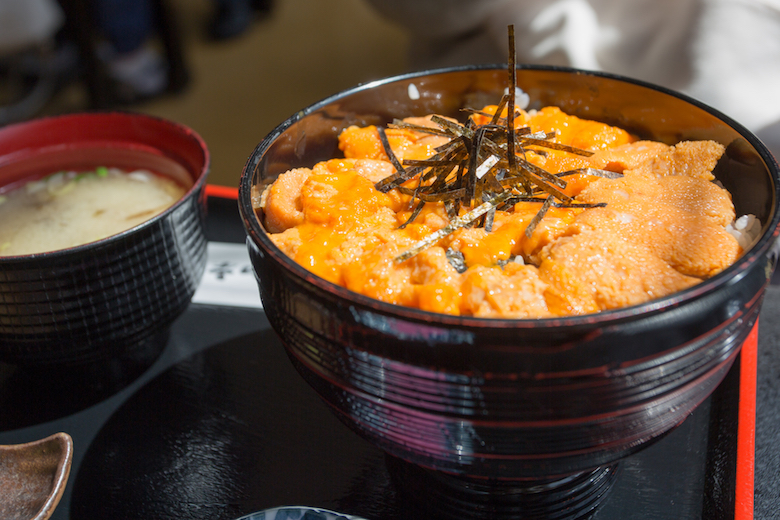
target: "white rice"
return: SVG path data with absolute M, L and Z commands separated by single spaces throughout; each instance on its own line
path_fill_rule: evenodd
M 515 107 L 521 109 L 526 109 L 530 104 L 530 96 L 526 93 L 519 87 L 515 87 Z M 503 90 L 505 95 L 509 93 L 509 89 L 508 87 Z
M 758 239 L 761 235 L 761 223 L 754 215 L 748 214 L 740 217 L 726 227 L 726 230 L 736 238 L 743 251 L 747 251 Z

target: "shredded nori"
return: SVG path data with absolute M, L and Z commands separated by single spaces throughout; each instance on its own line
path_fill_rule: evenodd
M 585 208 L 600 207 L 606 204 L 579 204 L 563 192 L 566 186 L 565 176 L 581 173 L 609 178 L 621 177 L 619 173 L 591 168 L 584 168 L 553 174 L 526 160 L 526 152 L 544 154 L 546 150 L 556 150 L 589 157 L 593 152 L 554 142 L 555 133 L 533 132 L 527 127 L 515 129 L 515 97 L 517 81 L 514 27 L 509 25 L 508 93 L 502 96 L 494 114 L 467 109 L 471 115 L 464 124 L 436 115 L 430 117 L 436 128 L 395 120 L 387 127 L 449 137 L 450 141 L 436 149 L 436 154 L 426 160 L 404 160 L 403 165 L 392 151 L 385 130 L 378 128 L 380 140 L 385 152 L 396 171 L 375 184 L 377 190 L 385 192 L 395 189 L 411 197 L 410 205 L 411 217 L 399 227 L 404 228 L 418 216 L 427 202 L 443 202 L 450 224 L 428 236 L 397 257 L 396 261 L 404 261 L 461 227 L 480 226 L 490 233 L 496 211 L 510 211 L 518 201 L 541 202 L 541 207 L 524 231 L 529 238 L 550 207 L 567 208 Z M 456 269 L 466 268 L 461 254 L 458 261 L 448 250 L 447 257 Z M 472 115 L 491 117 L 489 124 L 476 125 Z M 416 177 L 418 184 L 413 188 L 401 185 Z M 474 208 L 459 217 L 460 208 Z M 501 117 L 505 107 L 508 114 Z
M 511 192 L 505 190 L 505 192 L 473 209 L 461 216 L 452 219 L 448 225 L 441 229 L 429 235 L 415 244 L 405 252 L 395 257 L 395 261 L 400 262 L 407 260 L 420 252 L 434 244 L 444 237 L 458 229 L 469 225 L 486 213 L 492 208 L 503 202 L 511 196 Z
M 462 252 L 451 248 L 448 248 L 446 252 L 446 257 L 450 264 L 458 273 L 462 273 L 466 271 L 467 267 L 464 256 Z

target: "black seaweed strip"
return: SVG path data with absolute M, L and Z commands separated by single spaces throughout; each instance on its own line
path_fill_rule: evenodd
M 452 148 L 456 149 L 460 147 L 460 143 L 459 143 L 454 140 L 452 140 L 448 142 L 433 149 L 440 153 L 444 153 Z
M 592 156 L 594 152 L 546 140 L 527 137 L 521 137 L 519 138 L 523 145 L 529 145 L 538 146 L 543 148 L 559 150 L 586 157 Z
M 450 264 L 458 273 L 462 273 L 466 271 L 467 267 L 465 263 L 465 259 L 463 253 L 457 250 L 451 249 L 453 248 L 448 248 L 445 255 Z
M 402 176 L 404 171 L 403 166 L 396 156 L 391 147 L 385 131 L 381 126 L 377 128 L 379 134 L 380 140 L 386 154 L 395 168 L 397 172 L 402 172 Z
M 477 179 L 475 174 L 474 176 L 475 181 L 474 184 L 474 195 L 472 199 L 474 201 L 482 201 L 483 199 L 484 183 L 482 179 Z
M 469 139 L 473 137 L 473 131 L 469 128 L 463 125 L 456 123 L 437 115 L 432 115 L 431 120 L 440 126 L 444 131 L 449 132 L 451 136 L 459 137 L 463 136 Z
M 565 188 L 567 184 L 566 182 L 561 180 L 560 178 L 524 159 L 519 159 L 519 167 L 528 171 L 544 180 L 561 188 Z
M 579 174 L 583 174 L 601 177 L 610 179 L 614 179 L 623 177 L 622 173 L 607 170 L 592 168 L 577 168 L 579 169 L 570 170 L 556 174 L 557 177 L 562 177 L 570 175 Z
M 509 94 L 504 94 L 501 99 L 498 105 L 495 113 L 491 119 L 491 125 L 495 125 L 498 126 L 498 123 L 501 118 L 501 113 L 506 106 L 508 102 L 509 98 Z
M 492 207 L 485 216 L 484 228 L 487 233 L 492 232 L 492 228 L 493 226 L 496 209 L 495 207 Z
M 415 175 L 423 170 L 425 168 L 411 168 L 398 172 L 398 171 L 379 181 L 374 185 L 377 190 L 381 192 L 386 193 L 398 185 L 410 179 Z
M 406 187 L 400 186 L 396 188 L 399 192 L 407 195 L 411 195 L 425 202 L 437 202 L 459 198 L 463 195 L 464 189 L 462 188 L 453 190 L 437 192 L 429 190 L 430 186 L 424 186 L 417 190 L 413 190 Z
M 425 188 L 425 185 L 423 185 L 423 176 L 421 175 L 417 177 L 417 184 L 413 193 L 412 197 L 409 202 L 409 207 L 411 208 L 415 198 L 419 199 L 419 194 L 421 189 Z M 416 217 L 416 214 L 413 215 Z M 425 201 L 420 201 L 423 202 Z
M 564 202 L 572 202 L 572 198 L 565 194 L 553 186 L 550 185 L 539 179 L 534 179 L 532 176 L 531 179 L 532 183 L 535 184 L 538 189 L 558 198 Z M 532 193 L 536 190 L 532 190 L 531 193 Z
M 488 186 L 492 192 L 498 193 L 502 192 L 504 187 L 501 184 L 496 178 L 495 174 L 492 173 L 496 167 L 494 166 L 486 176 L 485 175 L 486 180 L 485 182 Z
M 458 216 L 459 210 L 459 198 L 457 199 L 444 201 L 445 211 L 449 220 L 453 219 Z
M 437 173 L 437 179 L 431 184 L 431 188 L 439 190 L 446 189 L 447 183 L 446 184 L 447 179 L 457 166 L 459 172 L 463 167 L 464 159 L 467 155 L 466 150 L 460 146 L 458 148 L 453 148 L 449 154 L 456 163 L 456 166 L 448 168 L 442 168 L 441 172 Z M 451 188 L 456 188 L 461 187 L 453 182 L 448 186 Z
M 421 200 L 420 201 L 415 208 L 407 221 L 400 225 L 397 229 L 403 229 L 415 219 L 419 214 L 425 205 L 425 201 Z
M 516 82 L 516 53 L 514 27 L 511 23 L 508 27 L 508 70 L 509 82 L 506 123 L 507 153 L 510 174 L 514 174 L 518 171 L 515 152 L 514 124 L 515 108 Z
M 514 205 L 520 202 L 531 202 L 544 203 L 548 198 L 531 197 L 525 196 L 516 196 L 508 199 L 506 203 Z
M 410 179 L 427 168 L 428 167 L 414 167 L 406 169 L 404 176 L 397 172 L 381 180 L 375 184 L 375 188 L 380 191 L 385 193 L 391 189 Z M 435 160 L 448 157 L 447 156 L 446 150 L 433 155 L 429 160 Z M 449 141 L 448 145 L 453 141 Z
M 420 125 L 409 123 L 395 119 L 392 124 L 388 124 L 388 128 L 401 129 L 413 130 L 418 132 L 448 137 L 452 135 L 447 132 L 437 128 Z
M 454 160 L 447 160 L 443 159 L 437 160 L 432 159 L 418 160 L 413 160 L 405 159 L 403 163 L 406 166 L 420 166 L 425 167 L 448 166 L 454 166 L 458 164 L 458 162 Z
M 563 203 L 553 202 L 551 206 L 558 208 L 595 208 L 606 207 L 607 203 L 603 202 L 599 203 Z
M 526 228 L 525 233 L 526 237 L 530 238 L 539 222 L 540 222 L 554 201 L 552 197 L 548 197 L 542 205 L 540 209 Z
M 608 204 L 603 202 L 599 203 L 562 203 L 554 200 L 551 204 L 552 207 L 561 208 L 595 208 L 606 207 Z M 508 205 L 514 205 L 520 202 L 527 202 L 544 203 L 548 198 L 519 196 L 508 199 L 506 203 Z
M 472 148 L 468 168 L 467 177 L 466 196 L 469 202 L 474 201 L 481 201 L 481 188 L 477 194 L 477 170 L 479 165 L 483 140 L 487 131 L 486 128 L 480 127 L 474 134 Z

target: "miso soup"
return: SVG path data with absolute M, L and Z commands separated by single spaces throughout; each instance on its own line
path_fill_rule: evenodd
M 184 195 L 186 189 L 169 179 L 146 170 L 125 171 L 117 168 L 99 167 L 92 171 L 77 171 L 58 172 L 39 180 L 31 181 L 15 189 L 0 194 L 0 256 L 14 256 L 54 251 L 99 240 L 131 228 L 161 213 Z

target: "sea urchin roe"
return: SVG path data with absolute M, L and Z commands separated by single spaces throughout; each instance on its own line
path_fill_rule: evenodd
M 443 185 L 462 173 L 462 166 L 434 171 L 433 164 L 418 162 L 427 154 L 448 162 L 448 138 L 422 131 L 438 118 L 411 118 L 388 129 L 383 137 L 375 127 L 350 127 L 340 135 L 340 147 L 347 157 L 286 173 L 264 193 L 257 208 L 274 242 L 289 256 L 323 278 L 375 299 L 434 312 L 489 317 L 534 318 L 592 313 L 640 303 L 685 289 L 729 267 L 743 251 L 733 233 L 734 210 L 729 193 L 713 182 L 711 172 L 725 148 L 711 141 L 683 142 L 673 146 L 636 139 L 625 130 L 567 115 L 554 106 L 534 112 L 517 111 L 514 124 L 525 134 L 547 136 L 550 146 L 537 146 L 531 138 L 516 151 L 519 163 L 536 175 L 565 175 L 548 187 L 536 183 L 525 188 L 497 170 L 512 165 L 495 160 L 479 189 L 490 190 L 469 199 L 462 188 L 447 197 L 435 194 L 436 184 Z M 471 116 L 477 126 L 490 124 L 497 107 L 489 107 Z M 475 220 L 462 221 L 481 201 L 496 201 Z M 395 173 L 393 158 L 415 173 L 385 184 Z M 502 145 L 497 133 L 486 149 Z M 472 132 L 452 122 L 451 132 Z M 566 147 L 573 146 L 583 151 L 571 154 Z
M 0 206 L 0 256 L 25 255 L 59 250 L 99 240 L 136 226 L 162 212 L 182 197 L 186 190 L 170 179 L 142 170 L 128 172 L 115 168 L 98 167 L 92 172 L 59 172 L 42 179 L 33 181 L 3 194 Z

